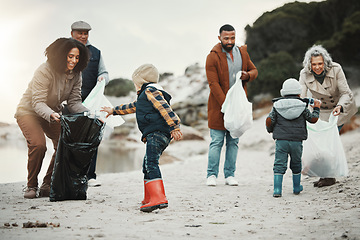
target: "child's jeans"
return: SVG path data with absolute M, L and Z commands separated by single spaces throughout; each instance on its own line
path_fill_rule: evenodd
M 150 180 L 160 178 L 162 177 L 161 174 L 159 166 L 159 159 L 162 153 L 166 148 L 169 144 L 171 139 L 166 134 L 159 131 L 158 131 L 151 133 L 146 136 L 146 151 L 145 156 L 143 162 L 143 167 L 144 179 L 146 180 Z
M 293 174 L 296 174 L 301 173 L 302 168 L 302 164 L 301 160 L 303 148 L 302 141 L 276 140 L 276 144 L 275 157 L 274 166 L 273 168 L 274 174 L 285 174 L 285 173 L 287 169 L 288 155 L 290 155 L 290 170 L 291 168 Z

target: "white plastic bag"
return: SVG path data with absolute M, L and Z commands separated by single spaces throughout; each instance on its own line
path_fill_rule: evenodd
M 221 110 L 224 114 L 224 124 L 225 128 L 229 131 L 231 136 L 234 138 L 238 138 L 247 130 L 251 127 L 253 123 L 252 110 L 252 103 L 249 103 L 242 85 L 242 80 L 240 79 L 241 75 L 241 71 L 239 71 L 236 76 L 236 80 L 235 84 L 231 87 L 227 93 L 226 98 L 222 106 Z
M 302 158 L 303 166 L 303 174 L 325 178 L 331 178 L 343 176 L 348 176 L 348 168 L 345 154 L 338 130 L 337 123 L 338 117 L 331 114 L 329 118 L 329 122 L 319 120 L 314 124 L 307 123 L 308 134 L 308 138 L 303 145 L 303 154 Z
M 125 122 L 121 116 L 112 116 L 112 115 L 107 118 L 104 117 L 108 114 L 105 112 L 100 112 L 101 107 L 107 106 L 108 107 L 113 107 L 109 100 L 105 97 L 104 93 L 105 85 L 105 81 L 98 81 L 96 85 L 92 90 L 82 104 L 86 107 L 98 117 L 105 122 L 106 122 L 104 133 L 104 138 L 109 137 L 110 135 L 113 131 L 114 127 L 119 126 Z

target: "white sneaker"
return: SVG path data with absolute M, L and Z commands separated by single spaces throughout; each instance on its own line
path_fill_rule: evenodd
M 214 175 L 212 175 L 208 177 L 207 180 L 206 185 L 209 186 L 216 186 L 216 176 Z
M 101 186 L 101 182 L 95 179 L 89 179 L 88 182 L 88 186 L 91 187 L 96 187 Z
M 225 184 L 231 186 L 238 186 L 238 183 L 236 179 L 232 176 L 228 177 L 225 179 Z

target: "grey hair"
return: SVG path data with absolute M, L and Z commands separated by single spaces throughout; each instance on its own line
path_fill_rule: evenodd
M 309 48 L 305 54 L 305 56 L 303 62 L 303 67 L 309 71 L 311 71 L 311 61 L 312 57 L 321 56 L 323 57 L 324 63 L 324 68 L 327 73 L 331 68 L 333 64 L 332 58 L 325 48 L 320 45 L 314 45 L 310 48 Z

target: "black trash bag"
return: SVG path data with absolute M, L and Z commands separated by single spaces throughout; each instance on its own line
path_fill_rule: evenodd
M 101 141 L 105 124 L 98 119 L 89 118 L 83 114 L 75 114 L 71 115 L 61 115 L 61 133 L 58 146 L 51 180 L 50 201 L 75 200 L 86 200 L 87 198 L 86 192 L 88 187 L 87 173 L 90 166 L 91 160 L 97 149 Z

